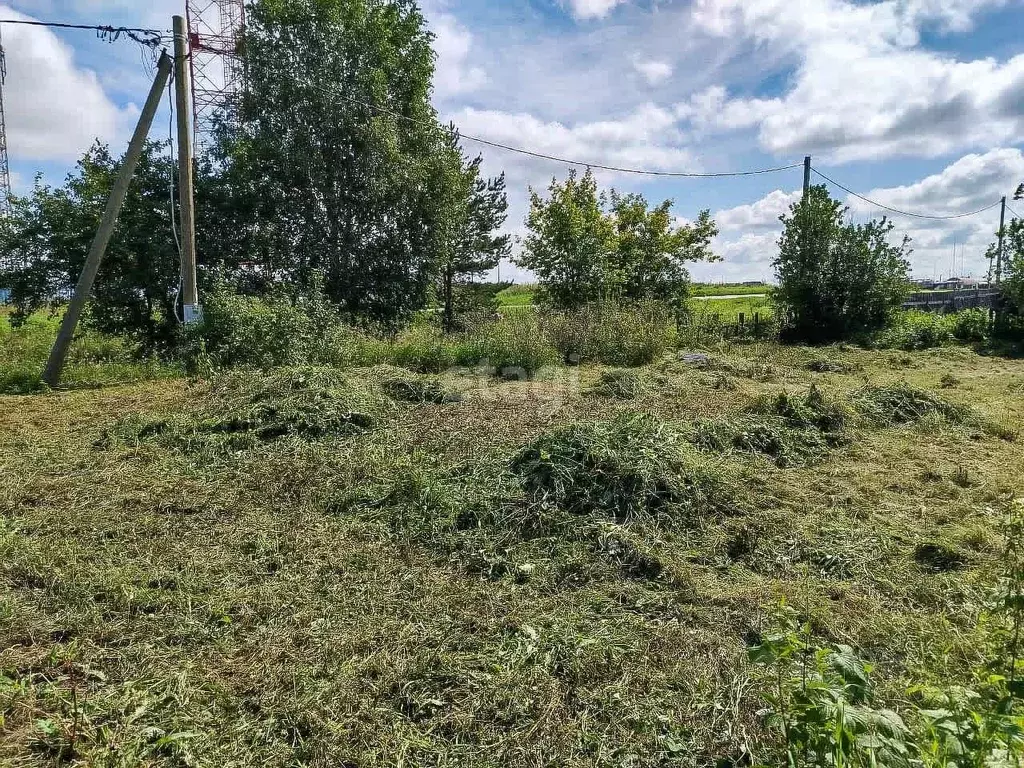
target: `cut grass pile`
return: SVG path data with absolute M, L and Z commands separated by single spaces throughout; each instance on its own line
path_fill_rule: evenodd
M 523 487 L 536 504 L 550 504 L 574 516 L 595 514 L 620 522 L 647 520 L 665 528 L 696 524 L 728 508 L 730 501 L 719 476 L 708 461 L 692 451 L 679 434 L 651 416 L 623 414 L 613 420 L 569 427 L 544 435 L 522 451 L 513 461 L 513 470 L 522 477 Z
M 154 440 L 190 453 L 206 449 L 238 451 L 286 437 L 313 440 L 325 437 L 361 434 L 372 428 L 385 407 L 382 396 L 376 396 L 368 387 L 353 384 L 350 375 L 328 368 L 280 369 L 272 373 L 232 372 L 218 376 L 196 401 L 191 411 L 176 417 L 155 419 L 129 416 L 104 433 L 97 445 L 134 444 Z
M 847 443 L 850 439 L 847 434 L 848 414 L 843 407 L 828 398 L 814 384 L 805 396 L 797 396 L 786 393 L 760 396 L 745 414 L 725 420 L 697 422 L 693 437 L 695 444 L 705 450 L 720 452 L 735 451 L 765 455 L 772 458 L 779 467 L 792 467 L 822 458 L 827 451 Z
M 426 376 L 391 367 L 234 372 L 202 383 L 173 380 L 0 399 L 0 765 L 43 766 L 430 766 L 438 768 L 785 765 L 776 730 L 762 717 L 772 690 L 747 663 L 747 648 L 762 641 L 781 597 L 796 608 L 819 646 L 847 644 L 874 666 L 875 700 L 917 727 L 911 685 L 969 686 L 990 652 L 978 620 L 1000 568 L 1001 524 L 1020 497 L 1024 460 L 1018 446 L 939 413 L 905 424 L 866 415 L 857 392 L 904 387 L 974 405 L 978 419 L 1011 424 L 1024 419 L 1021 364 L 958 349 L 908 353 L 912 364 L 893 371 L 890 352 L 835 348 L 826 354 L 857 372 L 823 378 L 806 367 L 818 351 L 765 344 L 715 348 L 716 371 L 673 360 L 630 372 L 652 385 L 633 400 L 591 393 L 591 386 L 623 375 L 595 365 L 508 383 L 469 368 Z M 696 423 L 767 424 L 787 436 L 818 436 L 822 460 L 795 460 L 785 468 L 731 442 L 722 453 L 706 453 L 691 443 Z M 952 370 L 962 382 L 954 391 L 939 390 L 940 378 Z M 366 427 L 345 422 L 354 413 L 372 419 Z M 922 429 L 935 417 L 949 429 Z
M 917 424 L 930 419 L 941 419 L 951 424 L 974 428 L 1009 441 L 1016 440 L 1016 430 L 981 416 L 973 408 L 952 402 L 936 394 L 901 382 L 893 385 L 865 387 L 854 395 L 854 400 L 860 410 L 877 423 L 894 425 Z

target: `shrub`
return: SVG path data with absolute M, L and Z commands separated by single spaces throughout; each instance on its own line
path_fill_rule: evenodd
M 621 522 L 639 519 L 653 520 L 663 525 L 698 522 L 706 516 L 723 510 L 728 503 L 721 483 L 704 461 L 687 449 L 681 438 L 664 424 L 650 416 L 626 414 L 611 420 L 563 428 L 542 436 L 518 454 L 512 462 L 513 470 L 521 476 L 523 488 L 533 502 L 553 505 L 573 515 L 598 514 Z
M 274 367 L 303 364 L 309 360 L 311 343 L 316 336 L 313 318 L 281 293 L 262 297 L 244 296 L 219 286 L 204 297 L 204 315 L 202 323 L 185 331 L 191 340 L 201 342 L 215 364 L 223 366 L 248 366 L 266 370 Z
M 889 424 L 904 424 L 915 423 L 932 414 L 940 415 L 951 422 L 963 424 L 977 421 L 977 416 L 970 408 L 950 402 L 930 392 L 915 388 L 905 383 L 901 383 L 889 386 L 872 386 L 861 389 L 853 398 L 862 411 L 880 423 Z
M 956 339 L 966 342 L 983 342 L 988 338 L 990 325 L 987 311 L 979 308 L 974 308 L 959 312 L 952 316 L 952 332 Z
M 635 367 L 651 363 L 663 356 L 672 344 L 674 337 L 674 315 L 666 306 L 655 302 L 644 302 L 634 305 L 620 305 L 610 302 L 585 306 L 571 311 L 547 314 L 544 318 L 545 331 L 552 344 L 567 362 L 598 361 L 607 365 Z
M 841 339 L 884 328 L 899 308 L 909 287 L 908 268 L 909 239 L 893 246 L 888 240 L 894 226 L 885 219 L 858 225 L 845 222 L 847 209 L 831 197 L 824 185 L 811 187 L 802 200 L 792 205 L 789 215 L 782 217 L 784 230 L 779 242 L 779 253 L 774 263 L 779 283 L 773 297 L 785 319 L 789 336 L 814 341 Z
M 467 344 L 466 349 L 473 349 L 499 373 L 519 371 L 530 377 L 541 368 L 557 361 L 557 354 L 542 331 L 538 318 L 533 312 L 518 311 L 509 313 L 495 323 L 481 331 L 479 342 Z
M 909 351 L 927 349 L 947 345 L 954 341 L 953 325 L 949 316 L 914 310 L 900 312 L 890 326 L 880 333 L 876 340 L 876 346 L 883 348 L 891 348 Z
M 458 359 L 456 344 L 438 329 L 430 326 L 413 326 L 398 337 L 391 348 L 390 357 L 394 364 L 420 373 L 440 373 L 454 366 Z

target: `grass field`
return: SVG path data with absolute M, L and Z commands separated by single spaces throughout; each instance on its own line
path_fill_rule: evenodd
M 771 290 L 770 286 L 751 286 L 740 284 L 710 284 L 694 283 L 691 292 L 694 297 L 736 296 L 751 295 L 755 296 L 765 294 Z M 533 304 L 536 286 L 530 285 L 515 285 L 498 294 L 499 303 L 501 307 L 516 306 L 525 306 Z
M 544 369 L 533 381 L 503 382 L 466 368 L 430 378 L 387 367 L 228 374 L 206 382 L 176 378 L 41 395 L 0 397 L 0 764 L 14 766 L 612 766 L 777 764 L 777 738 L 762 717 L 769 685 L 747 661 L 746 649 L 771 629 L 771 614 L 783 596 L 808 619 L 818 643 L 848 643 L 873 662 L 879 701 L 902 712 L 912 711 L 910 685 L 968 683 L 987 654 L 977 623 L 1004 546 L 999 526 L 1020 493 L 1024 456 L 1008 430 L 1024 422 L 1024 364 L 953 347 L 918 353 L 766 346 L 717 346 L 694 365 L 673 355 L 627 374 L 598 367 Z M 792 407 L 830 414 L 821 428 L 782 415 Z

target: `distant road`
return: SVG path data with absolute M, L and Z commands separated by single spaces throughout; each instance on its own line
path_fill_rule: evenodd
M 736 294 L 726 295 L 704 296 L 694 296 L 693 299 L 703 301 L 727 300 L 732 299 L 757 298 L 763 298 L 767 297 L 767 293 L 758 293 L 756 294 Z

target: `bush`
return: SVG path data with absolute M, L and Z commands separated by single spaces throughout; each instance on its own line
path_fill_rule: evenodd
M 900 313 L 895 317 L 894 322 L 877 337 L 875 346 L 888 349 L 899 349 L 910 351 L 933 348 L 953 343 L 954 337 L 950 316 L 914 310 L 909 310 Z
M 450 338 L 433 326 L 414 326 L 403 333 L 395 340 L 390 352 L 391 361 L 396 365 L 421 373 L 440 373 L 454 366 L 458 361 L 457 347 Z
M 983 342 L 988 338 L 990 324 L 987 310 L 975 308 L 962 311 L 952 316 L 952 333 L 958 340 L 966 342 Z
M 825 185 L 812 187 L 801 201 L 794 203 L 788 215 L 782 217 L 784 230 L 779 242 L 779 253 L 775 263 L 779 285 L 772 298 L 779 305 L 789 337 L 814 341 L 830 341 L 876 331 L 885 327 L 900 306 L 909 288 L 908 269 L 909 240 L 905 238 L 899 246 L 888 242 L 894 225 L 884 219 L 861 225 L 846 223 L 847 209 L 831 198 Z
M 481 330 L 479 341 L 467 339 L 464 343 L 464 350 L 480 356 L 479 362 L 485 361 L 500 374 L 518 372 L 531 376 L 542 367 L 555 363 L 559 357 L 548 341 L 534 312 L 523 311 L 510 312 L 492 325 Z
M 698 522 L 709 514 L 723 511 L 728 503 L 722 484 L 705 462 L 687 448 L 679 435 L 651 416 L 627 414 L 612 420 L 563 428 L 544 435 L 522 451 L 512 462 L 513 470 L 522 477 L 522 486 L 534 503 L 551 504 L 573 515 L 598 514 L 621 522 L 639 519 L 653 520 L 665 526 Z
M 586 306 L 579 309 L 545 315 L 544 320 L 545 331 L 554 346 L 568 363 L 595 361 L 614 366 L 635 367 L 651 363 L 663 356 L 674 340 L 674 315 L 667 307 L 655 302 L 642 302 L 636 305 L 623 305 L 608 302 Z

